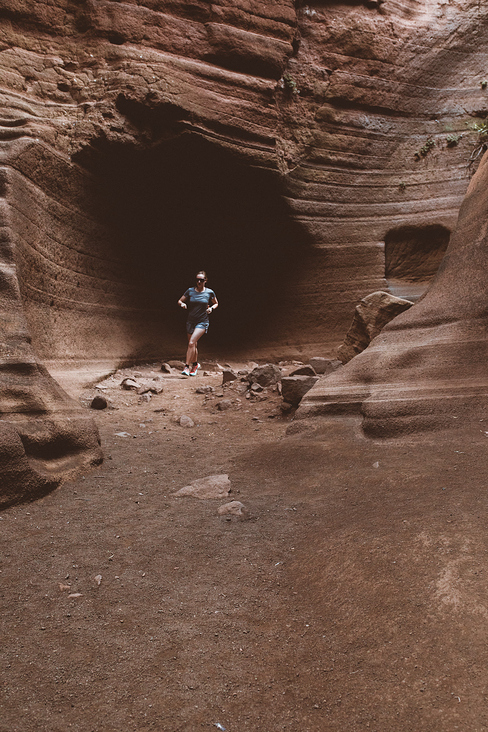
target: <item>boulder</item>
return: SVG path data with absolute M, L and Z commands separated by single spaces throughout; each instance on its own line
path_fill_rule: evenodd
M 271 363 L 255 367 L 246 378 L 251 385 L 256 383 L 263 387 L 266 387 L 278 383 L 281 379 L 281 369 L 274 364 Z
M 303 397 L 315 384 L 319 378 L 318 376 L 299 376 L 283 377 L 281 382 L 282 386 L 282 394 L 284 402 L 288 403 L 296 407 L 300 402 Z
M 346 363 L 359 353 L 363 351 L 369 344 L 381 331 L 385 325 L 398 315 L 408 309 L 413 305 L 411 301 L 396 297 L 387 292 L 380 291 L 371 294 L 366 297 L 357 305 L 351 326 L 342 344 L 338 350 L 338 355 L 341 362 Z
M 233 381 L 237 379 L 238 375 L 231 369 L 227 368 L 225 368 L 222 373 L 222 384 L 225 384 Z

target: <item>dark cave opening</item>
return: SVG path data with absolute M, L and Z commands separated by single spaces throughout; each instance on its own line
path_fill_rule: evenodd
M 132 307 L 146 312 L 148 318 L 157 319 L 161 334 L 161 354 L 166 356 L 165 343 L 184 341 L 185 314 L 177 306 L 177 299 L 194 283 L 196 271 L 203 268 L 208 274 L 208 286 L 216 292 L 220 306 L 211 319 L 211 327 L 205 345 L 215 350 L 249 350 L 273 337 L 287 319 L 294 300 L 288 284 L 296 278 L 308 246 L 305 234 L 291 218 L 283 194 L 282 184 L 276 172 L 246 165 L 235 155 L 195 134 L 184 134 L 149 149 L 141 149 L 134 145 L 106 144 L 76 160 L 93 173 L 97 182 L 99 215 L 112 233 L 138 295 L 132 295 Z

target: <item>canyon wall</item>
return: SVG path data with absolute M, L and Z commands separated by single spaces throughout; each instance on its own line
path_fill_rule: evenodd
M 198 0 L 71 1 L 4 0 L 0 12 L 0 136 L 3 227 L 8 233 L 3 265 L 15 291 L 5 304 L 5 339 L 17 331 L 35 364 L 96 359 L 110 367 L 131 360 L 181 355 L 183 323 L 175 302 L 203 266 L 221 302 L 206 343 L 207 351 L 261 355 L 333 355 L 349 326 L 356 303 L 370 292 L 390 288 L 394 294 L 415 298 L 423 292 L 442 258 L 469 180 L 468 161 L 480 138 L 472 126 L 487 114 L 488 10 L 477 1 L 404 0 L 297 3 L 246 1 L 209 4 Z M 55 410 L 68 403 L 60 395 Z M 13 421 L 2 407 L 4 424 Z M 5 356 L 5 374 L 13 366 Z

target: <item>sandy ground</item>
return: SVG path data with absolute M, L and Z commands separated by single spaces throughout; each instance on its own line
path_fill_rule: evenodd
M 380 442 L 365 440 L 356 419 L 323 420 L 314 431 L 286 436 L 291 417 L 282 415 L 277 391 L 246 400 L 241 381 L 223 389 L 221 375 L 164 378 L 164 391 L 144 403 L 136 393 L 120 389 L 120 374 L 101 389 L 114 406 L 96 413 L 106 457 L 102 466 L 35 503 L 13 507 L 1 513 L 1 731 L 166 732 L 225 729 L 229 732 L 343 732 L 369 729 L 381 732 L 475 732 L 488 729 L 488 581 L 488 497 L 485 474 L 488 425 L 477 423 L 462 431 Z M 231 481 L 231 495 L 216 500 L 174 496 L 175 492 L 197 478 L 226 473 Z M 239 500 L 247 507 L 247 520 L 224 520 L 217 508 L 231 500 Z M 87 404 L 97 390 L 71 383 L 72 394 Z M 138 379 L 160 373 L 157 364 L 123 372 Z M 194 427 L 183 427 L 176 421 L 182 414 L 193 418 Z M 233 404 L 222 412 L 217 405 L 225 398 Z M 196 394 L 201 386 L 212 386 L 214 393 Z

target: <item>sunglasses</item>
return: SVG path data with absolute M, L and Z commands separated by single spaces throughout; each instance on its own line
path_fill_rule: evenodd
M 203 278 L 196 278 L 196 281 L 199 282 L 205 282 L 205 279 Z

